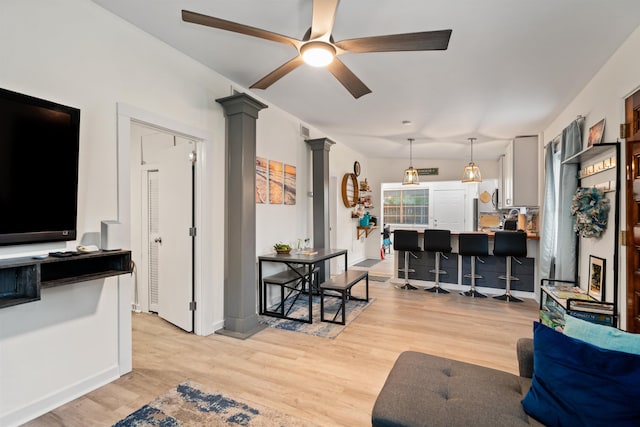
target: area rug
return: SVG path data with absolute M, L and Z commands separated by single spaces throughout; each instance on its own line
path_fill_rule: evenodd
M 369 302 L 351 300 L 346 303 L 346 325 L 333 324 L 321 321 L 320 310 L 320 297 L 314 294 L 313 298 L 312 319 L 312 323 L 306 323 L 293 320 L 283 319 L 267 316 L 261 316 L 261 321 L 270 327 L 280 329 L 333 339 L 337 336 L 371 304 L 375 300 L 369 297 Z M 301 296 L 294 304 L 288 315 L 291 317 L 303 319 L 308 319 L 308 296 Z M 325 317 L 332 318 L 336 312 L 340 304 L 340 299 L 336 297 L 325 297 Z
M 250 427 L 313 426 L 314 424 L 291 416 L 255 403 L 242 401 L 215 390 L 208 390 L 199 384 L 186 380 L 165 394 L 155 399 L 116 423 L 113 427 L 148 427 L 152 426 L 169 427 L 186 426 L 190 427 L 201 426 L 245 426 Z
M 377 259 L 365 259 L 365 260 L 355 264 L 354 266 L 363 267 L 371 267 L 375 265 L 381 261 Z

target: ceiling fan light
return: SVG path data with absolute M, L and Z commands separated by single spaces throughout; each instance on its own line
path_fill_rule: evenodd
M 319 42 L 309 42 L 302 46 L 300 50 L 302 58 L 306 64 L 316 67 L 323 67 L 329 65 L 334 59 L 336 52 L 334 47 L 327 43 L 323 42 Z

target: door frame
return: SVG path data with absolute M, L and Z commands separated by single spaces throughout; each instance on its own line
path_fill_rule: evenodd
M 117 197 L 118 221 L 123 224 L 125 236 L 130 240 L 131 224 L 131 188 L 130 166 L 131 124 L 134 122 L 153 127 L 196 141 L 197 152 L 196 173 L 198 177 L 205 177 L 206 153 L 214 151 L 209 148 L 212 142 L 206 131 L 170 119 L 123 103 L 117 103 L 117 162 L 118 168 Z M 196 266 L 193 277 L 194 283 L 194 299 L 197 309 L 194 316 L 194 334 L 199 335 L 208 335 L 213 333 L 213 325 L 206 325 L 206 319 L 211 318 L 212 306 L 204 303 L 204 295 L 212 293 L 204 289 L 205 284 L 212 281 L 208 270 L 203 263 L 204 255 L 211 253 L 211 242 L 205 237 L 211 235 L 209 228 L 209 221 L 205 220 L 204 207 L 210 205 L 213 191 L 212 184 L 205 179 L 198 179 L 194 190 L 196 198 L 194 207 L 195 223 L 197 235 L 201 237 L 196 239 L 193 257 Z M 126 342 L 131 340 L 131 324 L 127 326 L 120 325 L 121 351 L 125 352 L 131 349 L 131 344 Z M 119 307 L 131 309 L 131 294 L 126 293 L 119 295 Z
M 619 269 L 626 276 L 620 281 L 626 285 L 621 287 L 622 293 L 620 301 L 625 301 L 625 304 L 618 304 L 618 310 L 625 309 L 620 314 L 618 326 L 630 332 L 639 333 L 634 317 L 637 302 L 633 277 L 635 269 L 635 258 L 637 254 L 634 238 L 634 210 L 633 187 L 634 175 L 638 174 L 630 145 L 638 142 L 637 132 L 633 135 L 633 97 L 640 92 L 640 87 L 636 87 L 633 91 L 622 98 L 623 118 L 622 122 L 627 126 L 629 134 L 625 135 L 624 141 L 620 147 L 622 151 L 621 156 L 624 160 L 625 169 L 620 166 L 618 173 L 623 174 L 620 180 L 625 185 L 623 201 L 624 201 L 624 218 L 620 218 L 626 230 L 627 238 L 620 243 L 627 246 L 624 252 L 624 268 Z

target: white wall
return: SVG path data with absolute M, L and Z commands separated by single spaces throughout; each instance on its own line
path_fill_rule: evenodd
M 0 87 L 80 108 L 81 114 L 78 220 L 79 235 L 100 232 L 100 220 L 117 218 L 123 207 L 118 205 L 117 104 L 126 105 L 207 133 L 208 145 L 203 151 L 206 173 L 202 176 L 210 183 L 212 190 L 203 208 L 208 234 L 198 237 L 208 240 L 210 251 L 201 255 L 206 271 L 203 280 L 207 324 L 204 329 L 211 331 L 222 326 L 224 266 L 225 119 L 221 107 L 214 99 L 230 95 L 231 82 L 87 0 L 3 0 L 0 4 Z M 131 367 L 130 328 L 130 284 L 111 277 L 105 280 L 65 286 L 43 291 L 41 301 L 0 310 L 0 426 L 19 424 L 116 378 Z M 296 163 L 299 173 L 297 206 L 261 206 L 258 215 L 258 252 L 268 249 L 274 240 L 295 238 L 308 235 L 307 198 L 307 154 L 298 134 L 299 121 L 274 106 L 260 112 L 258 123 L 258 155 Z M 10 257 L 75 248 L 77 241 L 66 244 L 46 244 L 0 248 L 0 257 Z
M 99 232 L 100 220 L 117 218 L 118 212 L 116 103 L 124 103 L 209 133 L 211 143 L 206 152 L 207 177 L 214 187 L 205 212 L 208 225 L 211 252 L 202 255 L 210 274 L 205 279 L 210 292 L 210 328 L 222 320 L 224 200 L 224 157 L 225 123 L 221 108 L 214 100 L 230 94 L 230 82 L 90 2 L 83 0 L 3 0 L 0 4 L 0 87 L 74 106 L 82 109 L 78 227 L 79 234 Z M 130 313 L 122 309 L 121 294 L 129 295 L 130 289 L 114 278 L 44 290 L 41 301 L 0 310 L 0 426 L 18 424 L 117 377 L 131 362 L 123 330 L 117 325 L 128 325 Z M 257 253 L 267 252 L 276 240 L 293 240 L 310 234 L 309 199 L 304 194 L 310 190 L 308 154 L 298 134 L 299 124 L 295 118 L 270 105 L 261 112 L 258 122 L 258 155 L 297 164 L 298 170 L 298 202 L 295 207 L 265 205 L 258 208 Z M 634 55 L 640 47 L 640 31 L 636 32 L 582 93 L 544 132 L 552 138 L 578 114 L 587 115 L 587 126 L 607 116 L 606 139 L 612 139 L 622 116 L 622 99 L 640 84 L 640 66 Z M 337 139 L 330 155 L 330 175 L 339 178 L 352 170 L 353 161 L 360 160 L 363 178 L 367 176 L 376 196 L 380 182 L 399 181 L 407 161 L 370 159 L 345 147 Z M 338 202 L 337 247 L 349 248 L 352 262 L 365 257 L 363 242 L 355 240 L 355 227 L 348 210 Z M 455 161 L 413 161 L 416 167 L 440 167 L 439 180 L 457 179 L 466 160 Z M 0 256 L 7 257 L 64 249 L 60 243 L 0 248 Z M 497 178 L 497 169 L 478 161 L 486 178 Z M 332 136 L 313 128 L 311 138 Z M 74 248 L 77 242 L 71 242 L 65 247 Z M 129 357 L 121 360 L 122 349 Z
M 603 141 L 608 142 L 615 141 L 618 135 L 620 123 L 624 123 L 624 99 L 640 88 L 640 63 L 637 59 L 637 53 L 640 49 L 640 27 L 630 36 L 582 91 L 544 131 L 544 139 L 547 144 L 579 115 L 585 116 L 584 131 L 584 145 L 586 149 L 588 129 L 603 118 L 607 119 Z M 601 239 L 583 239 L 579 265 L 580 274 L 584 284 L 588 271 L 588 255 L 593 254 L 607 259 L 607 278 L 613 278 L 613 212 L 610 216 L 610 227 Z M 619 295 L 618 299 L 621 315 L 622 327 L 626 327 L 626 277 L 625 246 L 619 246 Z M 621 230 L 625 228 L 625 173 L 623 167 L 618 167 L 623 188 L 619 189 L 621 196 Z M 613 297 L 611 280 L 607 279 L 607 297 L 610 302 Z M 624 141 L 622 145 L 621 157 L 623 164 L 625 158 Z M 603 179 L 600 173 L 595 180 Z
M 336 241 L 330 244 L 335 248 L 347 249 L 349 264 L 354 264 L 367 258 L 365 251 L 367 240 L 375 238 L 376 233 L 372 233 L 368 238 L 362 237 L 357 240 L 356 229 L 359 220 L 351 218 L 352 208 L 346 208 L 342 200 L 341 191 L 342 180 L 345 173 L 353 173 L 353 166 L 355 161 L 359 161 L 361 165 L 361 173 L 358 180 L 362 180 L 373 172 L 365 155 L 351 149 L 338 141 L 337 140 L 335 145 L 331 147 L 330 154 L 330 176 L 336 178 L 332 181 L 336 184 L 335 199 L 330 201 L 330 204 L 335 204 L 337 214 L 335 228 L 336 226 Z M 343 263 L 338 263 L 332 268 L 332 272 L 340 272 L 343 268 Z M 376 209 L 370 209 L 371 215 Z

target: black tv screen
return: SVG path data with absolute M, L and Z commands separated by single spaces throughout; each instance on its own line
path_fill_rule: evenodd
M 0 245 L 74 240 L 76 236 L 78 168 L 80 109 L 14 92 L 0 88 Z

